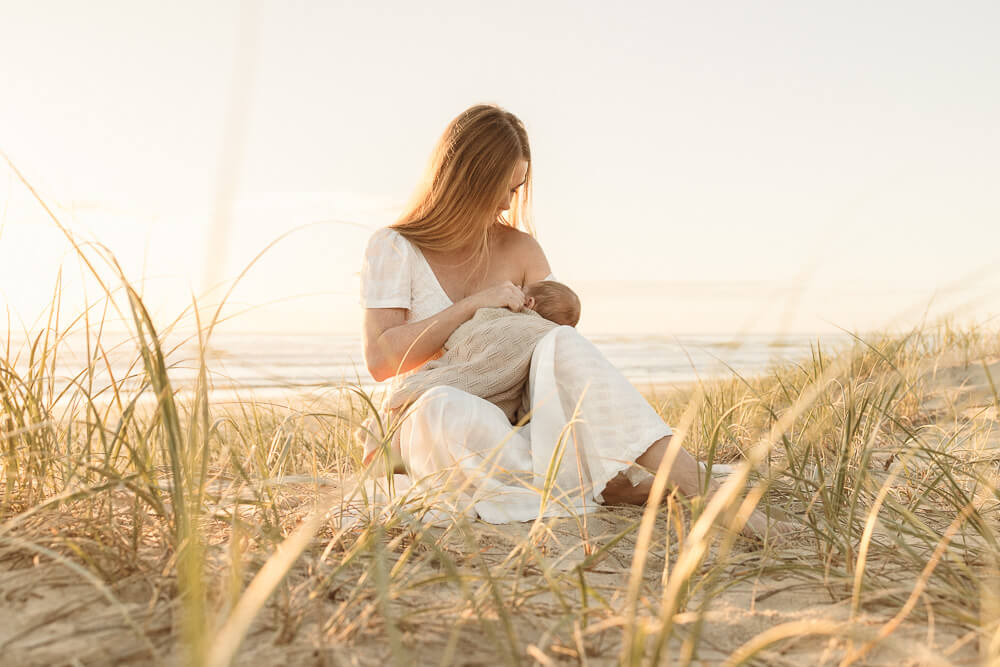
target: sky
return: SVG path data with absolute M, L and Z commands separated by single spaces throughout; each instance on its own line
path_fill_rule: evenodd
M 554 272 L 584 297 L 584 329 L 635 332 L 822 330 L 906 323 L 932 307 L 982 318 L 1000 310 L 1000 196 L 1000 5 L 990 2 L 770 2 L 766 3 L 448 2 L 0 2 L 0 148 L 73 234 L 106 246 L 161 319 L 174 318 L 195 297 L 208 304 L 268 245 L 285 235 L 248 270 L 231 297 L 234 326 L 255 330 L 353 330 L 358 326 L 357 277 L 364 242 L 373 229 L 393 221 L 415 186 L 435 141 L 450 119 L 472 103 L 496 102 L 522 117 L 532 142 L 536 228 Z M 0 162 L 0 302 L 28 326 L 51 299 L 60 264 L 67 307 L 95 295 L 60 233 L 13 172 Z

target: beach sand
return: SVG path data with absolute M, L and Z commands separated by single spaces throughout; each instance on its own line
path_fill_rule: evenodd
M 333 527 L 320 532 L 254 620 L 234 664 L 382 665 L 390 663 L 395 649 L 415 664 L 495 665 L 513 658 L 499 652 L 512 636 L 520 663 L 616 665 L 622 655 L 623 627 L 631 612 L 626 603 L 637 533 L 626 530 L 643 516 L 641 508 L 610 508 L 579 520 L 561 519 L 534 533 L 530 524 L 496 526 L 472 522 L 467 532 L 432 529 L 429 540 L 395 529 L 387 546 L 385 567 L 404 567 L 404 557 L 424 559 L 385 603 L 373 593 L 372 578 L 380 576 L 371 561 L 347 562 L 348 544 L 340 545 L 323 561 Z M 738 541 L 720 573 L 694 581 L 685 605 L 671 618 L 678 632 L 663 650 L 674 657 L 688 654 L 682 637 L 696 637 L 695 664 L 718 664 L 771 628 L 784 628 L 793 639 L 772 645 L 756 658 L 766 664 L 834 664 L 875 636 L 900 610 L 900 604 L 871 602 L 852 612 L 850 580 L 801 574 L 803 564 L 819 572 L 827 565 L 819 560 L 808 530 L 773 548 Z M 162 576 L 173 564 L 147 555 L 134 572 L 102 576 L 100 559 L 82 566 L 56 563 L 45 554 L 8 541 L 0 561 L 0 662 L 12 665 L 150 663 L 150 643 L 167 662 L 177 662 L 178 602 L 171 578 Z M 1000 461 L 1000 427 L 993 381 L 1000 378 L 1000 359 L 983 364 L 937 363 L 921 371 L 926 385 L 918 410 L 923 428 L 963 434 L 963 447 L 976 447 L 979 461 Z M 984 649 L 978 633 L 942 615 L 922 596 L 900 626 L 859 661 L 864 664 L 977 664 Z M 659 513 L 636 604 L 637 627 L 652 626 L 664 585 L 676 563 L 678 532 L 689 528 Z M 280 507 L 289 526 L 309 512 L 320 490 L 312 484 L 287 484 L 281 491 Z M 466 589 L 455 586 L 428 551 L 436 539 L 462 571 Z M 208 552 L 208 572 L 218 573 L 227 546 L 223 541 Z M 492 585 L 501 587 L 509 615 L 498 615 L 491 605 Z M 643 387 L 657 399 L 667 393 L 692 391 L 692 386 Z M 867 567 L 874 572 L 891 565 L 874 550 Z M 346 562 L 330 581 L 318 586 L 318 572 L 330 576 L 330 563 Z M 224 616 L 226 596 L 216 590 L 215 615 Z M 268 554 L 251 556 L 245 581 Z M 75 525 L 68 519 L 58 529 L 72 536 Z M 897 584 L 908 592 L 915 582 L 904 577 Z M 31 520 L 12 536 L 28 534 Z M 970 613 L 976 613 L 980 601 L 969 600 Z M 81 542 L 100 537 L 79 534 Z

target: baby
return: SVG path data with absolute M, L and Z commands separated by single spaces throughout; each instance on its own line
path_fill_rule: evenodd
M 528 409 L 524 387 L 528 379 L 532 355 L 536 343 L 556 325 L 575 326 L 579 321 L 581 309 L 580 300 L 568 286 L 554 281 L 540 281 L 524 286 L 525 308 L 540 316 L 512 313 L 508 309 L 486 308 L 478 310 L 473 318 L 459 326 L 445 342 L 442 355 L 429 361 L 420 369 L 405 376 L 400 375 L 383 403 L 388 423 L 397 421 L 403 410 L 428 389 L 438 385 L 452 386 L 489 401 L 500 408 L 511 423 L 515 423 Z M 367 465 L 384 444 L 385 437 L 375 417 L 369 417 L 358 431 L 364 446 L 364 461 Z M 398 439 L 394 434 L 389 444 L 391 460 L 399 463 Z
M 554 281 L 545 280 L 527 284 L 523 289 L 526 299 L 525 304 L 526 308 L 557 324 L 562 325 L 576 326 L 580 319 L 581 309 L 580 299 L 573 290 L 564 284 Z

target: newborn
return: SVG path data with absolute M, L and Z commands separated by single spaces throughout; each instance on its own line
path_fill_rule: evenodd
M 527 284 L 523 290 L 526 298 L 525 307 L 539 314 L 544 318 L 561 325 L 576 326 L 580 318 L 581 310 L 581 304 L 579 298 L 573 290 L 563 283 L 545 280 Z
M 535 344 L 556 325 L 575 326 L 580 316 L 580 300 L 568 286 L 554 281 L 541 281 L 525 285 L 525 310 L 519 313 L 503 308 L 482 308 L 468 321 L 458 327 L 445 343 L 442 356 L 429 361 L 413 373 L 399 377 L 386 398 L 387 423 L 393 423 L 410 404 L 428 389 L 438 385 L 452 386 L 484 399 L 498 406 L 513 424 L 530 409 L 525 390 Z M 374 418 L 368 418 L 362 428 L 366 463 L 372 459 L 381 442 Z M 398 445 L 394 436 L 391 448 L 396 459 Z
M 393 410 L 404 407 L 413 401 L 428 388 L 438 385 L 452 386 L 494 403 L 514 422 L 520 405 L 534 347 L 538 340 L 556 325 L 575 326 L 580 316 L 580 300 L 569 286 L 553 281 L 539 281 L 525 286 L 525 309 L 518 313 L 502 308 L 482 308 L 469 320 L 458 327 L 445 342 L 441 356 L 426 363 L 418 370 L 402 378 L 395 384 L 386 403 Z

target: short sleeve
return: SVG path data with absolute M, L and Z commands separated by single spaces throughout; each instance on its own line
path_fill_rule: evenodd
M 413 252 L 408 241 L 397 232 L 388 228 L 382 228 L 375 232 L 370 239 L 365 254 L 361 274 L 361 284 L 360 302 L 363 308 L 409 308 L 411 299 L 411 267 Z

